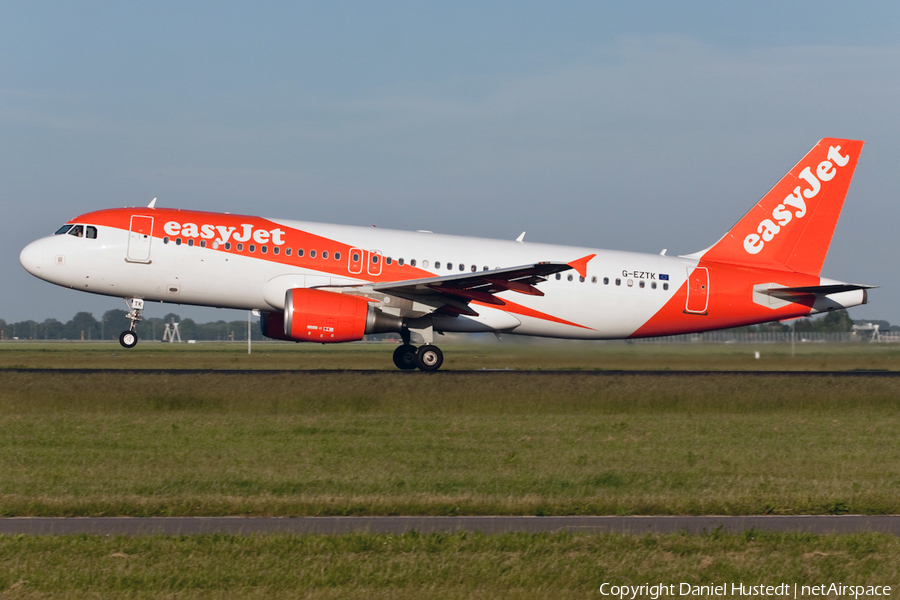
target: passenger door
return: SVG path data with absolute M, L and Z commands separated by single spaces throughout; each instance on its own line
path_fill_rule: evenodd
M 126 260 L 129 262 L 146 263 L 150 263 L 150 252 L 152 239 L 153 217 L 137 215 L 132 215 L 130 225 Z

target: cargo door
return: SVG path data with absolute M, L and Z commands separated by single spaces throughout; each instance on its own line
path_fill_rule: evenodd
M 141 263 L 150 263 L 150 252 L 152 239 L 153 217 L 136 215 L 132 215 L 131 219 L 127 251 L 127 261 Z
M 689 267 L 686 307 L 684 312 L 696 314 L 707 314 L 709 291 L 709 282 L 708 269 L 704 267 L 698 267 L 691 269 Z

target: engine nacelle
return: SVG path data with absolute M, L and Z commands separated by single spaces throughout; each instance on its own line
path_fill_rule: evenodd
M 403 322 L 400 318 L 384 314 L 363 297 L 314 289 L 294 288 L 286 292 L 283 319 L 283 334 L 289 340 L 325 343 L 334 343 L 360 340 L 366 334 L 400 331 Z

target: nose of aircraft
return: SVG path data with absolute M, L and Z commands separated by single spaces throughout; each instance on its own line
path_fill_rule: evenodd
M 21 251 L 19 259 L 23 267 L 30 273 L 38 277 L 42 277 L 42 245 L 40 239 L 29 244 Z

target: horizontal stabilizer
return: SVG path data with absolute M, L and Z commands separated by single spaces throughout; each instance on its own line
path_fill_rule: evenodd
M 827 295 L 844 292 L 859 290 L 875 289 L 878 286 L 874 286 L 857 284 L 836 284 L 832 285 L 809 286 L 797 287 L 776 288 L 766 291 L 771 295 L 784 295 L 788 296 L 797 295 Z
M 877 286 L 833 282 L 822 285 L 812 286 L 784 287 L 776 283 L 760 284 L 753 286 L 753 299 L 754 303 L 774 309 L 780 308 L 789 304 L 799 304 L 809 306 L 812 314 L 840 308 L 846 308 L 867 303 L 867 290 L 872 289 Z

